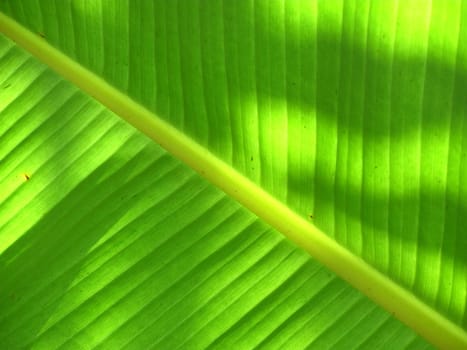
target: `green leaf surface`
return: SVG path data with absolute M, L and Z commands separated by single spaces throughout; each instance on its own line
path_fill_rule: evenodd
M 467 237 L 462 226 L 466 187 L 464 118 L 467 62 L 465 6 L 462 2 L 359 2 L 179 1 L 56 2 L 30 0 L 0 2 L 0 9 L 98 75 L 205 147 L 329 235 L 454 323 L 466 329 L 467 272 L 466 265 Z M 428 345 L 374 304 L 296 248 L 246 210 L 118 118 L 2 38 L 0 85 L 0 201 L 0 279 L 0 342 L 8 347 L 131 348 L 277 347 L 300 348 L 424 348 Z
M 121 348 L 178 347 L 190 348 L 231 346 L 247 348 L 261 344 L 279 347 L 283 344 L 300 347 L 310 345 L 349 348 L 398 345 L 424 348 L 424 343 L 410 331 L 355 290 L 322 267 L 252 215 L 149 140 L 7 41 L 2 38 L 2 70 L 1 111 L 2 164 L 1 247 L 0 272 L 1 286 L 0 342 L 3 348 Z

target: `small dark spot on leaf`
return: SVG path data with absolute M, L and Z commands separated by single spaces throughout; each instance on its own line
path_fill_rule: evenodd
M 30 179 L 30 176 L 27 174 L 23 174 L 24 179 L 27 181 L 31 180 Z
M 250 161 L 253 161 L 253 156 L 251 156 L 250 159 Z
M 3 89 L 6 89 L 11 86 L 11 83 L 7 83 L 7 84 L 3 86 Z
M 43 38 L 45 39 L 45 34 L 42 32 L 38 32 L 38 35 Z
M 310 214 L 307 216 L 311 219 L 312 219 L 315 217 L 311 214 Z

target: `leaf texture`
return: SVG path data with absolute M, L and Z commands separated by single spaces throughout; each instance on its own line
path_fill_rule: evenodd
M 0 219 L 0 276 L 2 283 L 0 290 L 0 344 L 7 349 L 24 348 L 171 348 L 280 347 L 284 346 L 353 348 L 372 347 L 428 348 L 427 344 L 392 317 L 263 224 L 255 217 L 139 133 L 17 48 L 9 41 L 1 39 L 0 121 L 1 192 Z
M 324 2 L 212 1 L 208 7 L 204 1 L 118 1 L 111 5 L 105 2 L 50 2 L 29 0 L 20 2 L 5 1 L 0 8 L 63 51 L 189 135 L 302 215 L 309 216 L 318 227 L 461 326 L 466 329 L 467 272 L 465 254 L 467 243 L 462 224 L 466 186 L 464 164 L 466 160 L 464 123 L 466 82 L 465 5 L 461 2 Z

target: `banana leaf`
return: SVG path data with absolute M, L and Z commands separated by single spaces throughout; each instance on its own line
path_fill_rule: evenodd
M 77 1 L 1 1 L 0 82 L 0 346 L 7 349 L 211 348 L 424 349 L 433 346 L 459 349 L 467 345 L 467 238 L 462 219 L 465 215 L 467 136 L 464 130 L 467 83 L 466 7 L 463 2 L 379 1 Z

